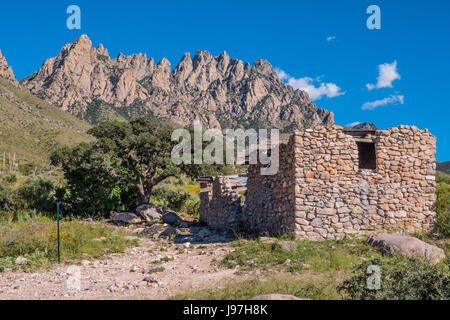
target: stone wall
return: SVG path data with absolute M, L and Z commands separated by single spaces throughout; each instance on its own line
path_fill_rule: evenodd
M 280 144 L 280 167 L 278 173 L 272 176 L 264 176 L 260 174 L 261 164 L 249 165 L 245 209 L 237 216 L 246 229 L 259 232 L 286 233 L 302 238 L 315 239 L 337 239 L 349 234 L 359 234 L 382 230 L 427 231 L 434 227 L 435 184 L 435 137 L 426 130 L 420 130 L 416 127 L 402 126 L 385 130 L 373 131 L 365 137 L 356 137 L 336 126 L 319 126 L 312 129 L 295 132 L 286 144 Z M 218 199 L 209 202 L 207 223 L 211 226 L 226 229 L 231 216 L 235 217 L 227 207 L 227 203 L 233 203 L 226 189 L 221 187 L 218 179 L 211 199 Z M 371 144 L 373 155 L 364 149 L 358 150 L 358 144 L 365 146 Z M 373 169 L 359 168 L 368 164 L 366 160 L 373 160 Z M 225 190 L 224 194 L 220 195 L 220 190 Z
M 279 146 L 279 169 L 276 175 L 260 175 L 262 164 L 250 165 L 248 169 L 247 180 L 247 189 L 245 203 L 245 215 L 243 219 L 245 222 L 245 228 L 249 231 L 276 233 L 289 233 L 292 229 L 293 225 L 295 221 L 293 213 L 295 205 L 295 196 L 294 157 L 293 138 L 292 135 L 288 142 Z
M 238 227 L 238 218 L 242 216 L 241 196 L 237 193 L 233 191 L 230 182 L 228 178 L 219 176 L 214 178 L 211 191 L 203 192 L 200 193 L 200 198 L 201 202 L 200 209 L 200 221 L 215 229 L 222 230 L 232 229 L 236 230 Z M 205 185 L 201 187 L 206 187 Z

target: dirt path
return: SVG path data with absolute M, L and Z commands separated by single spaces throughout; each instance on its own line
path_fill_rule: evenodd
M 209 287 L 216 287 L 219 282 L 225 279 L 236 279 L 235 270 L 219 267 L 215 261 L 220 261 L 223 256 L 232 250 L 228 243 L 210 243 L 191 245 L 156 240 L 145 238 L 140 238 L 138 247 L 128 248 L 124 254 L 111 254 L 103 259 L 87 261 L 83 261 L 79 266 L 75 265 L 63 264 L 50 270 L 36 273 L 14 272 L 8 272 L 0 273 L 0 299 L 165 299 L 181 292 Z M 163 271 L 148 273 L 153 268 L 164 268 Z

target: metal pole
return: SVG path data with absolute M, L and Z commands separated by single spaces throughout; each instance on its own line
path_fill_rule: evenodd
M 60 223 L 59 225 L 60 219 L 60 207 L 58 202 L 57 204 L 57 232 L 58 250 L 58 263 L 60 263 Z

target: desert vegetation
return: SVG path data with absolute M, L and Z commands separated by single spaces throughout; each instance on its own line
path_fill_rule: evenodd
M 289 240 L 285 238 L 259 238 L 251 240 L 240 239 L 231 245 L 234 250 L 217 263 L 229 268 L 237 268 L 238 272 L 245 275 L 246 280 L 222 282 L 218 287 L 180 293 L 171 298 L 175 299 L 249 299 L 257 295 L 275 293 L 288 294 L 303 298 L 316 299 L 397 300 L 448 300 L 450 290 L 450 266 L 448 257 L 435 266 L 422 259 L 411 258 L 396 254 L 386 254 L 381 250 L 374 248 L 367 243 L 367 237 L 335 241 Z M 369 289 L 367 285 L 367 269 L 371 264 L 380 267 L 381 273 L 380 281 L 381 287 L 377 290 Z M 447 246 L 446 255 L 450 252 Z
M 21 269 L 29 272 L 48 267 L 57 262 L 57 228 L 55 220 L 42 215 L 30 213 L 21 215 L 15 218 L 2 217 L 0 221 L 0 271 Z M 99 223 L 88 223 L 81 220 L 61 220 L 60 229 L 61 262 L 78 262 L 82 259 L 99 258 L 106 254 L 112 253 L 123 252 L 126 247 L 136 245 L 136 241 L 132 239 L 127 239 L 128 234 L 118 229 Z
M 56 217 L 56 203 L 60 202 L 62 211 L 61 242 L 62 262 L 78 264 L 83 260 L 102 258 L 112 253 L 124 253 L 127 249 L 138 245 L 138 241 L 132 233 L 133 229 L 114 226 L 103 222 L 113 212 L 133 210 L 140 204 L 147 202 L 198 218 L 200 202 L 199 197 L 200 186 L 191 179 L 197 175 L 213 175 L 233 172 L 233 168 L 213 166 L 191 167 L 174 167 L 169 163 L 172 144 L 168 135 L 170 124 L 157 122 L 151 118 L 139 118 L 126 122 L 113 122 L 103 123 L 88 130 L 90 141 L 56 148 L 51 152 L 51 163 L 37 172 L 24 166 L 2 167 L 0 178 L 0 272 L 9 270 L 30 272 L 53 267 L 57 260 Z M 255 237 L 249 234 L 237 234 L 237 240 L 225 245 L 226 253 L 218 259 L 211 259 L 211 268 L 232 271 L 237 275 L 231 279 L 223 279 L 217 287 L 182 290 L 171 298 L 176 299 L 247 299 L 259 294 L 282 293 L 310 299 L 449 299 L 450 205 L 450 177 L 440 171 L 437 175 L 436 227 L 433 232 L 415 235 L 444 249 L 447 257 L 434 266 L 420 259 L 388 254 L 368 244 L 366 237 L 320 241 L 297 240 L 286 237 Z M 364 284 L 367 278 L 367 265 L 376 264 L 382 269 L 380 290 L 368 290 Z M 171 272 L 167 265 L 173 262 L 174 256 L 168 255 L 156 258 L 146 272 L 155 276 Z M 181 255 L 198 249 L 202 255 L 208 255 L 208 246 L 189 245 L 177 251 Z M 160 253 L 169 250 L 165 241 L 156 242 L 157 249 L 146 250 Z M 171 230 L 171 236 L 176 236 L 176 231 Z

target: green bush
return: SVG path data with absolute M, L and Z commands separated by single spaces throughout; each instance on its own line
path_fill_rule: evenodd
M 14 173 L 10 174 L 9 174 L 4 177 L 3 178 L 4 181 L 9 184 L 13 184 L 17 182 L 18 179 L 16 174 Z
M 152 190 L 152 194 L 150 200 L 153 204 L 168 207 L 176 211 L 183 212 L 194 215 L 198 215 L 199 213 L 200 201 L 197 195 L 194 195 L 182 189 L 172 186 L 164 185 L 156 187 Z
M 55 189 L 54 182 L 51 180 L 43 178 L 38 176 L 39 177 L 30 177 L 28 178 L 17 186 L 14 186 L 15 182 L 0 184 L 0 212 L 16 215 L 20 214 L 21 211 L 30 210 L 36 210 L 42 212 L 49 212 L 54 211 L 56 202 L 55 195 Z M 3 181 L 11 181 L 9 178 Z
M 11 213 L 17 212 L 25 209 L 26 205 L 25 201 L 18 196 L 17 190 L 12 187 L 8 185 L 4 185 L 0 184 L 0 211 L 1 215 L 5 215 Z
M 445 236 L 448 237 L 450 236 L 450 176 L 446 175 L 437 175 L 437 188 L 436 192 L 437 196 L 436 205 L 436 231 Z
M 0 185 L 0 211 L 5 211 L 9 209 L 10 205 L 11 192 L 10 188 L 1 184 Z
M 54 211 L 56 206 L 54 181 L 40 177 L 29 177 L 17 190 L 17 194 L 19 198 L 25 202 L 25 206 L 29 209 L 33 209 L 37 210 L 41 212 L 49 212 Z
M 445 300 L 450 299 L 450 278 L 448 265 L 443 264 L 433 265 L 417 259 L 398 257 L 394 257 L 391 259 L 373 259 L 364 262 L 355 267 L 352 277 L 342 282 L 337 289 L 344 299 L 370 300 Z M 372 265 L 380 267 L 381 274 L 380 289 L 370 289 L 367 284 L 368 278 L 368 267 Z

